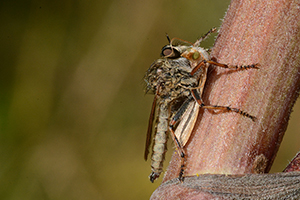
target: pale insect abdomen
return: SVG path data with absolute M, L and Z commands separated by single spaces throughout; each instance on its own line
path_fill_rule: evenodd
M 159 177 L 163 169 L 163 163 L 165 159 L 165 154 L 167 150 L 167 146 L 168 134 L 167 135 L 169 119 L 168 105 L 165 102 L 160 105 L 159 106 L 157 124 L 155 132 L 153 148 L 152 149 L 151 164 L 152 172 L 149 177 L 151 182 L 152 182 L 158 177 Z

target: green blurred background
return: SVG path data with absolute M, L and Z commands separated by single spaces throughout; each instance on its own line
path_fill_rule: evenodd
M 190 41 L 194 41 L 214 26 L 219 27 L 230 1 L 226 0 L 154 1 L 121 0 L 117 1 L 61 1 L 55 0 L 11 1 L 5 0 L 0 2 L 1 38 L 1 67 L 0 128 L 1 132 L 0 145 L 0 199 L 21 199 L 25 200 L 40 199 L 62 200 L 71 199 L 148 199 L 162 179 L 151 185 L 148 177 L 150 170 L 150 163 L 144 161 L 143 156 L 147 125 L 152 99 L 152 95 L 144 95 L 143 75 L 153 61 L 159 57 L 161 47 L 167 43 L 165 32 L 171 37 L 178 37 Z M 294 108 L 290 125 L 272 171 L 281 171 L 299 149 L 299 131 L 296 125 L 299 121 L 300 105 Z M 204 47 L 212 47 L 214 37 L 202 43 Z

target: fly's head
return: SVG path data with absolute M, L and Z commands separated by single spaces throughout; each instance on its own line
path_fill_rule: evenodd
M 182 56 L 180 55 L 187 50 L 189 47 L 190 49 L 190 45 L 186 46 L 188 45 L 178 45 L 178 46 L 171 44 L 167 44 L 169 45 L 165 45 L 162 49 L 161 52 L 161 56 L 164 58 L 172 59 L 176 59 Z
M 181 57 L 182 53 L 186 51 L 188 48 L 192 47 L 193 44 L 184 40 L 176 38 L 173 38 L 171 41 L 170 39 L 168 35 L 167 34 L 167 38 L 169 42 L 169 44 L 164 46 L 161 51 L 161 56 L 164 58 L 172 59 L 176 59 L 180 57 Z

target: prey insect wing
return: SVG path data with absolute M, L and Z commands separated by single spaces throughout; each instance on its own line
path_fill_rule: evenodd
M 195 101 L 190 101 L 184 113 L 183 114 L 179 123 L 175 130 L 174 134 L 178 139 L 182 147 L 184 147 L 188 141 L 191 135 L 193 129 L 196 122 L 200 107 L 199 106 Z

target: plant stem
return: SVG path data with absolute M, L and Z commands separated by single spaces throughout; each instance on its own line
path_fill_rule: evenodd
M 208 110 L 201 110 L 190 140 L 185 147 L 187 156 L 184 176 L 193 176 L 199 174 L 232 174 L 265 173 L 269 171 L 273 162 L 287 126 L 290 113 L 299 93 L 300 83 L 300 2 L 295 0 L 284 0 L 272 1 L 250 0 L 246 1 L 232 0 L 231 4 L 221 27 L 211 55 L 216 58 L 219 63 L 234 65 L 247 65 L 259 63 L 259 69 L 252 69 L 240 71 L 221 69 L 215 67 L 209 72 L 203 95 L 204 104 L 228 106 L 246 111 L 257 118 L 255 122 L 236 113 L 215 113 Z M 180 169 L 179 155 L 174 153 L 163 182 L 177 177 Z

